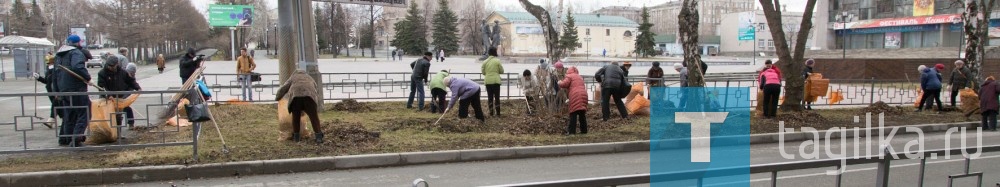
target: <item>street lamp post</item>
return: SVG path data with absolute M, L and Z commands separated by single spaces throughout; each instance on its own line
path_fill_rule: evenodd
M 841 14 L 838 18 L 838 23 L 842 24 L 841 36 L 842 46 L 842 59 L 846 61 L 846 49 L 847 47 L 846 38 L 847 27 L 846 23 L 855 15 L 849 13 L 845 11 L 846 12 L 841 12 Z
M 958 55 L 960 59 L 965 57 L 962 54 L 962 49 L 964 41 L 964 35 L 965 29 L 964 25 L 960 25 L 961 29 L 961 31 L 958 35 L 959 38 L 958 39 L 959 42 L 958 47 Z M 963 20 L 959 19 L 954 19 L 952 23 L 955 25 L 962 24 L 963 22 Z
M 589 43 L 591 40 L 592 39 L 588 36 L 589 37 L 584 38 L 584 40 L 587 44 L 587 58 L 585 59 L 589 59 L 591 49 L 589 47 Z

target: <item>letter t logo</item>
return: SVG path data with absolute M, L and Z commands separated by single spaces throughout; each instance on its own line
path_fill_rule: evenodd
M 691 136 L 691 162 L 711 162 L 711 130 L 710 124 L 715 123 L 724 123 L 729 112 L 675 112 L 675 123 L 691 123 L 691 128 L 690 132 Z

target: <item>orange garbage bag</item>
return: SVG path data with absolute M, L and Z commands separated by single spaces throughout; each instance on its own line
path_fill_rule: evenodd
M 844 100 L 843 94 L 839 91 L 831 91 L 828 98 L 828 104 L 837 104 L 841 101 Z
M 124 99 L 99 99 L 92 102 L 90 109 L 91 115 L 90 122 L 87 128 L 90 134 L 87 138 L 85 143 L 90 145 L 116 142 L 119 137 L 117 128 L 121 125 L 114 117 L 113 113 L 119 112 L 133 103 L 138 98 L 139 94 L 134 94 Z
M 278 115 L 279 135 L 278 140 L 291 140 L 292 136 L 292 117 L 295 117 L 289 112 L 288 107 L 291 102 L 286 99 L 282 98 L 278 103 L 277 107 Z M 307 117 L 304 115 L 299 117 L 303 118 L 301 121 L 300 134 L 303 139 L 308 137 L 312 137 L 311 129 L 310 131 L 311 126 Z
M 626 97 L 625 103 L 629 103 L 638 96 L 644 96 L 644 85 L 641 81 L 640 83 L 637 83 L 633 84 L 629 93 Z
M 922 103 L 920 103 L 921 100 L 923 96 L 923 94 L 922 90 L 917 90 L 917 96 L 914 101 L 914 107 L 920 108 Z
M 961 104 L 961 108 L 963 112 L 967 114 L 980 113 L 975 111 L 980 108 L 980 100 L 978 95 L 973 89 L 967 88 L 966 89 L 962 89 L 959 93 Z
M 636 97 L 632 100 L 633 101 L 626 104 L 626 108 L 628 111 L 630 115 L 648 115 L 648 111 L 650 106 L 650 101 L 644 97 Z

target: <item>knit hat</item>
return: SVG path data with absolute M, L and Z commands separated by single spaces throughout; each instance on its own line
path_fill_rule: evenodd
M 996 79 L 995 78 L 994 76 L 990 76 L 986 78 L 987 81 L 991 81 Z
M 75 35 L 69 35 L 66 41 L 67 43 L 72 44 L 76 44 L 81 42 L 81 38 L 78 36 L 74 34 Z
M 653 62 L 652 65 L 654 67 L 659 67 L 660 66 L 660 62 Z
M 195 54 L 196 56 L 196 52 L 194 48 L 188 48 L 187 50 L 187 54 L 190 55 L 194 56 Z
M 944 65 L 939 63 L 940 64 L 936 64 L 935 67 L 937 70 L 944 70 L 945 68 L 945 66 Z
M 964 61 L 962 60 L 958 60 L 953 63 L 956 65 L 964 65 Z
M 560 61 L 558 61 L 557 63 L 556 61 L 555 68 L 559 69 L 563 69 L 564 67 L 563 63 Z
M 132 63 L 130 63 L 126 65 L 125 69 L 128 73 L 133 75 L 137 72 L 137 68 L 136 64 Z
M 680 63 L 676 63 L 673 65 L 674 69 L 679 69 L 683 68 L 683 65 Z
M 119 64 L 119 59 L 114 57 L 110 57 L 112 58 L 105 58 L 104 65 L 107 66 L 115 66 Z
M 918 72 L 922 72 L 927 69 L 927 66 L 923 65 L 919 65 L 921 66 L 918 66 Z
M 814 59 L 809 59 L 805 61 L 805 64 L 808 66 L 814 65 L 815 63 Z

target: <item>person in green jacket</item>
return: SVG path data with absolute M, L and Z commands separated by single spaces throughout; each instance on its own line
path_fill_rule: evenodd
M 498 57 L 497 50 L 496 48 L 491 47 L 488 51 L 489 56 L 484 62 L 482 66 L 482 73 L 485 77 L 485 83 L 487 91 L 488 97 L 488 106 L 490 110 L 491 116 L 500 116 L 500 91 L 501 81 L 500 74 L 504 74 L 504 70 L 502 65 Z
M 449 76 L 449 72 L 446 70 L 442 70 L 435 74 L 432 78 L 429 84 L 430 88 L 431 88 L 432 100 L 431 113 L 444 113 L 445 106 L 446 102 L 445 98 L 447 94 L 447 88 L 444 83 L 444 79 Z

